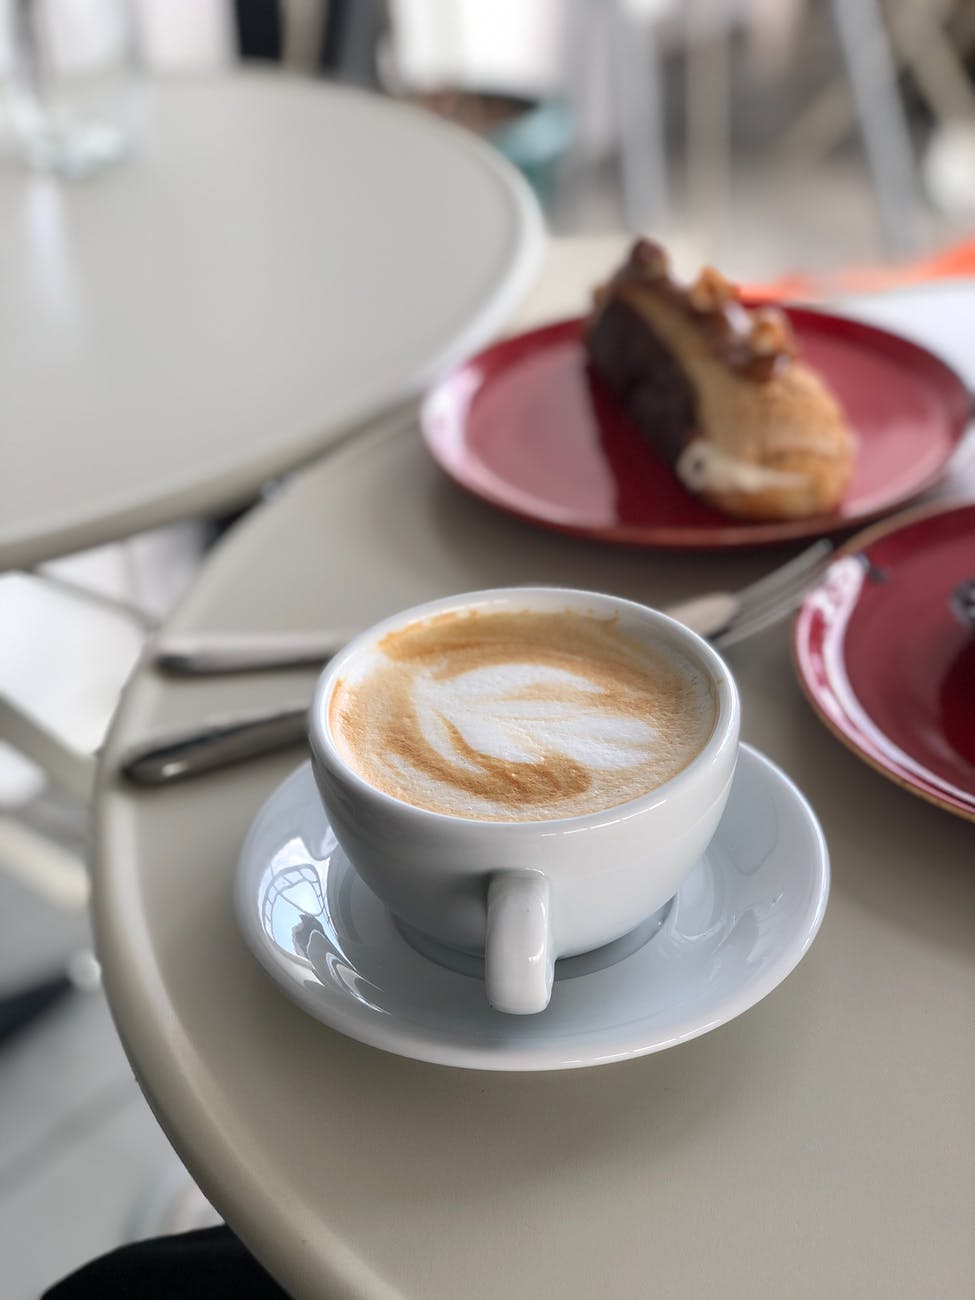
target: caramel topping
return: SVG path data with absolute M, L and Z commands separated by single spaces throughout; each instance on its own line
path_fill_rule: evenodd
M 764 307 L 755 310 L 748 339 L 749 348 L 754 356 L 767 356 L 778 353 L 795 354 L 795 340 L 788 322 L 783 313 L 774 308 Z
M 694 310 L 703 314 L 714 313 L 725 307 L 728 303 L 737 299 L 736 287 L 713 267 L 705 267 L 700 272 L 697 279 L 691 286 L 687 295 L 688 302 Z
M 629 280 L 662 295 L 694 320 L 706 338 L 711 349 L 731 369 L 750 380 L 764 382 L 796 356 L 795 340 L 787 317 L 775 308 L 765 307 L 750 310 L 739 301 L 737 287 L 713 267 L 704 267 L 691 285 L 683 284 L 671 274 L 669 257 L 660 244 L 641 238 L 633 245 L 627 262 L 614 280 L 623 285 Z M 596 290 L 595 303 L 597 313 L 607 302 L 606 293 Z

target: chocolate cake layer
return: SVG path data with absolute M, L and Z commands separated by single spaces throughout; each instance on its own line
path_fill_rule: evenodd
M 696 424 L 694 395 L 682 370 L 673 354 L 634 308 L 616 298 L 604 305 L 587 335 L 587 349 L 592 369 L 614 392 L 643 431 L 650 436 L 659 454 L 670 464 L 674 464 L 689 441 Z

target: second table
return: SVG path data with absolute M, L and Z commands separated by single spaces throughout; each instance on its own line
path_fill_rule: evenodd
M 309 696 L 312 675 L 273 675 L 218 682 L 172 683 L 145 669 L 132 682 L 104 757 L 94 901 L 107 990 L 129 1055 L 161 1123 L 203 1189 L 260 1259 L 295 1296 L 409 1298 L 588 1296 L 864 1297 L 910 1300 L 922 1293 L 963 1300 L 975 1271 L 971 1011 L 974 983 L 972 828 L 899 790 L 843 749 L 811 714 L 794 679 L 784 625 L 730 651 L 743 702 L 743 735 L 784 767 L 814 804 L 832 851 L 833 893 L 823 928 L 809 955 L 784 985 L 746 1015 L 707 1036 L 656 1056 L 577 1073 L 503 1076 L 449 1069 L 391 1056 L 346 1039 L 303 1014 L 279 993 L 243 946 L 231 909 L 231 887 L 238 846 L 260 803 L 301 757 L 300 749 L 173 788 L 139 793 L 117 782 L 113 767 L 125 746 L 208 713 Z M 337 452 L 241 525 L 213 555 L 172 626 L 181 631 L 354 627 L 431 596 L 509 582 L 556 582 L 607 590 L 656 603 L 750 580 L 782 555 L 682 556 L 610 548 L 537 531 L 464 496 L 432 466 L 413 431 L 392 426 Z M 972 477 L 952 479 L 945 490 L 971 493 Z

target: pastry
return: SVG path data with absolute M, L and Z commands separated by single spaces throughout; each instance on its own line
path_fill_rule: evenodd
M 748 309 L 738 299 L 736 288 L 715 270 L 706 267 L 693 284 L 683 285 L 673 277 L 665 250 L 649 240 L 638 240 L 622 268 L 595 293 L 594 308 L 586 328 L 586 346 L 591 367 L 620 400 L 688 490 L 729 515 L 754 520 L 795 519 L 834 511 L 851 479 L 855 443 L 840 406 L 819 376 L 797 359 L 794 336 L 786 315 L 772 307 Z

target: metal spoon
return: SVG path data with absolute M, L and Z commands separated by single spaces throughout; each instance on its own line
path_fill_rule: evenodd
M 960 583 L 952 593 L 949 601 L 952 611 L 963 625 L 975 628 L 975 578 Z

